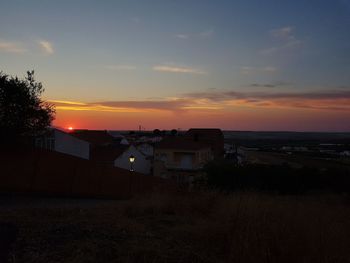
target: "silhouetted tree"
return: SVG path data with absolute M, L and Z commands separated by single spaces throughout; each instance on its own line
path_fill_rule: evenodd
M 154 129 L 153 132 L 154 135 L 159 136 L 161 135 L 161 131 L 158 129 Z
M 178 132 L 176 129 L 172 129 L 170 133 L 171 133 L 172 136 L 176 136 Z
M 44 133 L 51 124 L 54 118 L 55 112 L 53 105 L 43 101 L 40 97 L 44 90 L 40 82 L 35 81 L 34 76 L 34 71 L 28 71 L 26 78 L 20 80 L 17 76 L 13 77 L 0 72 L 0 140 L 3 144 L 7 142 L 12 144 L 21 142 L 24 137 L 38 135 Z

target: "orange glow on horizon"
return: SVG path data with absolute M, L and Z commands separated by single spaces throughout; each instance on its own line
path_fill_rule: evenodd
M 55 122 L 55 125 L 59 127 L 68 127 L 67 130 L 72 132 L 75 128 L 86 129 L 129 130 L 138 129 L 140 124 L 148 130 L 152 130 L 156 128 L 165 129 L 180 128 L 184 130 L 193 127 L 218 127 L 225 130 L 271 130 L 326 131 L 330 130 L 335 131 L 348 131 L 350 127 L 344 120 L 350 118 L 350 112 L 317 110 L 313 109 L 283 109 L 281 108 L 277 111 L 273 108 L 236 107 L 230 109 L 214 110 L 204 110 L 200 109 L 174 112 L 168 111 L 164 111 L 137 113 L 123 113 L 107 112 L 85 111 L 76 111 L 58 110 Z M 75 122 L 75 127 L 69 126 L 66 121 Z
M 88 103 L 65 101 L 55 101 L 57 113 L 55 124 L 59 127 L 67 127 L 68 132 L 75 130 L 70 124 L 74 123 L 75 128 L 84 129 L 133 130 L 141 125 L 150 131 L 156 128 L 165 129 L 179 128 L 186 129 L 193 127 L 218 127 L 229 130 L 277 130 L 320 131 L 350 131 L 349 123 L 343 121 L 350 118 L 349 98 L 327 99 L 316 99 L 266 98 L 256 100 L 240 99 L 228 99 L 217 102 L 206 99 L 185 98 L 176 100 L 172 99 L 165 101 L 124 101 L 112 103 Z

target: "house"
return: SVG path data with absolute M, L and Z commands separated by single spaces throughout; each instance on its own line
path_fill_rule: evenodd
M 98 146 L 94 147 L 91 151 L 91 161 L 103 165 L 113 167 L 117 167 L 122 168 L 128 170 L 132 170 L 144 174 L 151 174 L 151 169 L 152 163 L 150 158 L 138 150 L 135 146 L 131 145 L 127 145 L 119 144 L 121 145 L 116 145 Z M 134 161 L 131 165 L 130 158 L 132 156 L 134 157 Z
M 136 147 L 140 152 L 146 156 L 151 157 L 153 157 L 154 153 L 154 146 L 152 144 L 148 143 L 141 143 L 137 145 L 136 146 Z
M 114 161 L 129 147 L 121 145 L 118 147 L 114 145 L 108 145 L 106 146 L 96 146 L 91 150 L 90 155 L 90 160 L 98 164 L 107 166 L 112 167 L 114 167 Z
M 114 137 L 111 135 L 105 130 L 73 130 L 70 134 L 75 137 L 81 140 L 83 140 L 89 142 L 92 148 L 99 146 L 105 146 L 112 145 L 114 142 Z
M 185 133 L 185 137 L 191 140 L 198 142 L 201 142 L 210 145 L 211 148 L 213 153 L 214 158 L 220 158 L 224 157 L 224 136 L 221 130 L 222 129 L 218 129 L 214 128 L 213 129 L 207 128 L 191 128 Z
M 144 154 L 140 151 L 133 145 L 131 145 L 124 151 L 114 160 L 114 166 L 117 167 L 125 169 L 132 170 L 131 169 L 137 172 L 144 174 L 151 174 L 152 166 L 152 162 L 150 157 Z M 132 164 L 130 161 L 130 157 L 132 156 L 134 157 L 134 161 Z
M 154 175 L 165 178 L 169 178 L 177 180 L 177 182 L 186 184 L 191 182 L 195 176 L 199 175 L 205 163 L 213 159 L 213 152 L 209 144 L 187 138 L 183 136 L 181 137 L 169 137 L 164 139 L 156 145 L 154 152 Z
M 86 159 L 89 159 L 90 145 L 89 143 L 85 141 L 75 137 L 70 134 L 56 128 L 51 128 L 48 133 L 42 136 L 36 137 L 34 140 L 35 147 L 54 151 Z
M 115 145 L 116 144 L 129 145 L 130 144 L 127 139 L 123 135 L 116 131 L 107 131 L 107 133 L 113 137 L 113 141 Z

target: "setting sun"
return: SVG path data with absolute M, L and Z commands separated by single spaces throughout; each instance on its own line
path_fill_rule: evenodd
M 73 127 L 69 126 L 71 127 L 68 127 L 68 130 L 71 131 L 73 130 Z

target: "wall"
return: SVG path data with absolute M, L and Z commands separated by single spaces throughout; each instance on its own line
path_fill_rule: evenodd
M 213 159 L 212 152 L 210 148 L 205 148 L 198 150 L 194 151 L 186 150 L 164 149 L 157 149 L 156 147 L 155 152 L 153 166 L 153 175 L 157 177 L 171 179 L 177 182 L 180 187 L 190 187 L 195 177 L 198 177 L 202 175 L 201 169 L 205 163 Z M 183 158 L 191 154 L 191 158 L 187 160 Z
M 191 150 L 169 149 L 155 149 L 155 154 L 154 156 L 155 160 L 163 161 L 166 167 L 171 168 L 175 168 L 173 169 L 179 168 L 179 169 L 188 167 L 189 166 L 183 167 L 181 167 L 183 158 L 184 157 L 188 155 L 192 155 L 192 169 L 196 170 L 197 169 L 201 169 L 204 164 L 212 159 L 212 154 L 210 148 L 202 148 L 204 149 L 196 150 Z M 162 156 L 166 156 L 166 159 L 165 157 L 163 158 Z
M 49 195 L 64 196 L 98 197 L 117 198 L 129 198 L 137 194 L 175 191 L 177 188 L 174 182 L 151 176 L 147 176 L 137 173 L 117 168 L 101 166 L 90 161 L 64 154 L 45 150 L 37 150 L 33 151 L 23 150 L 21 151 L 0 151 L 0 192 L 47 194 Z
M 77 138 L 59 130 L 55 129 L 54 131 L 55 143 L 55 151 L 67 154 L 86 159 L 89 159 L 89 156 L 90 146 L 88 142 L 78 139 Z

